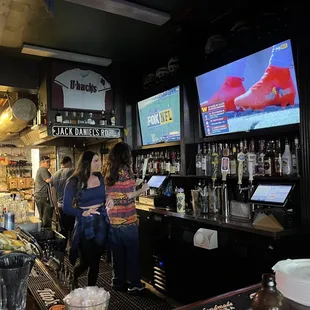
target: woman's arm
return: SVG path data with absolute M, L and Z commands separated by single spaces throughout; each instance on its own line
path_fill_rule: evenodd
M 73 205 L 73 200 L 76 196 L 76 190 L 75 181 L 71 179 L 71 180 L 68 181 L 65 187 L 63 202 L 63 212 L 70 215 L 77 217 L 78 217 L 82 215 L 82 210 L 78 208 L 74 208 Z
M 142 187 L 142 188 L 136 191 L 129 193 L 126 194 L 129 199 L 131 199 L 135 198 L 150 189 L 149 188 L 149 187 L 147 183 L 145 183 Z

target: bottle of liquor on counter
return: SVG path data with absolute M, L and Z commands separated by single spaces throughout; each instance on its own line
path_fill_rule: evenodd
M 292 157 L 290 149 L 290 147 L 287 137 L 285 140 L 285 150 L 282 156 L 282 162 L 283 168 L 282 166 L 283 171 L 283 175 L 291 175 L 292 173 Z
M 59 109 L 58 109 L 56 114 L 55 117 L 55 123 L 60 124 L 64 123 L 63 122 L 63 117 Z
M 262 285 L 261 289 L 257 292 L 253 299 L 252 304 L 252 310 L 277 310 L 286 309 L 285 300 L 285 299 L 281 293 L 277 290 L 276 285 L 275 276 L 272 274 L 263 274 L 262 279 Z
M 99 124 L 101 125 L 99 126 L 104 126 L 108 125 L 107 118 L 105 114 L 105 112 L 103 109 L 101 113 L 101 118 Z
M 116 125 L 115 112 L 114 110 L 111 110 L 110 116 L 109 121 L 110 119 L 109 124 L 110 126 L 114 126 Z

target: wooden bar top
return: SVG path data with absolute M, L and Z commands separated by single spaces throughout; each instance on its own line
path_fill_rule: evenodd
M 260 283 L 255 285 L 251 286 L 224 294 L 202 301 L 181 307 L 175 310 L 220 310 L 227 309 L 227 310 L 231 309 L 246 310 L 250 308 L 252 302 L 251 295 L 257 292 L 261 285 Z

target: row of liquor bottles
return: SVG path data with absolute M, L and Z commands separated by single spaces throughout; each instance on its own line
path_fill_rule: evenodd
M 115 126 L 115 113 L 113 109 L 109 112 L 102 110 L 100 119 L 98 121 L 92 112 L 87 113 L 83 112 L 78 112 L 72 111 L 74 112 L 56 110 L 58 111 L 57 112 L 55 116 L 55 124 L 76 125 L 88 125 L 111 126 Z
M 300 170 L 300 149 L 298 136 L 293 141 L 289 141 L 286 137 L 284 141 L 284 153 L 281 144 L 281 139 L 267 141 L 262 139 L 255 141 L 253 139 L 249 142 L 245 139 L 236 144 L 227 143 L 209 144 L 204 143 L 201 147 L 199 143 L 195 160 L 196 166 L 196 175 L 215 177 L 221 177 L 221 163 L 223 157 L 229 157 L 229 170 L 228 175 L 233 176 L 237 176 L 238 172 L 238 166 L 243 164 L 243 177 L 249 176 L 249 166 L 253 176 L 299 176 Z
M 135 160 L 136 172 L 139 176 L 143 176 L 146 174 L 163 174 L 161 175 L 170 174 L 179 174 L 180 172 L 181 160 L 179 151 L 169 151 L 167 150 L 159 152 L 157 151 L 142 155 L 137 155 Z

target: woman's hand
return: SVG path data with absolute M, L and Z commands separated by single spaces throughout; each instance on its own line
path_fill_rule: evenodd
M 114 202 L 112 198 L 107 197 L 106 202 L 106 209 L 108 210 L 113 208 L 114 206 Z
M 86 217 L 91 216 L 94 214 L 100 215 L 100 212 L 97 211 L 98 208 L 91 208 L 87 210 L 85 210 L 82 214 L 82 216 Z
M 148 191 L 150 189 L 148 184 L 146 183 L 145 182 L 141 188 L 141 191 L 144 192 Z

